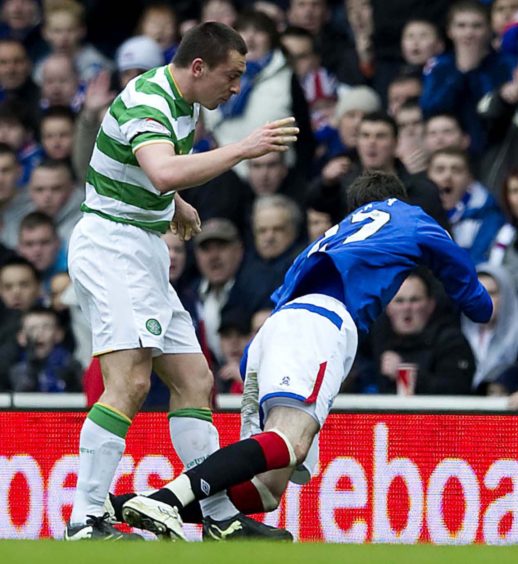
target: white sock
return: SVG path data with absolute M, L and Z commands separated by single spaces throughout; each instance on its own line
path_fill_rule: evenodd
M 169 419 L 170 436 L 175 449 L 187 470 L 199 464 L 219 448 L 219 433 L 212 423 L 201 419 L 190 417 L 173 417 Z M 220 492 L 199 502 L 203 516 L 209 516 L 216 520 L 222 520 L 236 515 L 238 511 L 224 492 Z
M 125 440 L 96 424 L 87 417 L 80 433 L 80 445 L 79 466 L 77 486 L 75 493 L 72 514 L 70 520 L 71 525 L 85 524 L 88 515 L 99 516 L 103 514 L 103 505 L 106 498 L 117 467 L 125 449 Z

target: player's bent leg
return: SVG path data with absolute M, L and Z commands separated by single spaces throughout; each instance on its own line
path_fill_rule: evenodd
M 171 391 L 171 410 L 168 417 L 171 439 L 175 449 L 187 470 L 200 463 L 219 448 L 219 435 L 212 421 L 212 414 L 210 408 L 210 398 L 213 388 L 213 376 L 202 353 L 182 354 L 165 354 L 155 360 L 155 369 Z M 226 519 L 237 512 L 224 491 L 200 502 L 202 513 L 218 519 Z
M 269 431 L 274 432 L 281 433 L 293 449 L 297 465 L 304 461 L 314 439 L 320 428 L 319 423 L 308 413 L 293 407 L 276 406 L 269 410 L 264 427 L 265 432 Z

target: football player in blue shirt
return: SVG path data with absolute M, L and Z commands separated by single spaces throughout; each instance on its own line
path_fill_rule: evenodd
M 290 540 L 290 532 L 257 523 L 257 529 L 238 511 L 259 512 L 276 508 L 289 481 L 307 483 L 318 460 L 318 434 L 351 367 L 356 353 L 358 331 L 365 332 L 396 293 L 406 276 L 419 264 L 427 266 L 441 281 L 450 297 L 471 320 L 482 323 L 490 320 L 493 305 L 490 296 L 479 282 L 474 266 L 466 251 L 453 242 L 449 234 L 420 208 L 405 203 L 405 188 L 395 176 L 381 172 L 368 172 L 354 181 L 348 192 L 348 206 L 353 212 L 300 254 L 287 273 L 283 284 L 273 295 L 276 308 L 252 341 L 243 361 L 245 381 L 242 409 L 242 440 L 218 451 L 148 497 L 138 495 L 125 502 L 119 510 L 127 524 L 181 538 L 181 514 L 189 504 L 226 489 L 238 508 L 235 516 L 219 521 L 204 519 L 204 538 L 223 540 L 255 536 Z M 238 483 L 239 495 L 230 495 Z

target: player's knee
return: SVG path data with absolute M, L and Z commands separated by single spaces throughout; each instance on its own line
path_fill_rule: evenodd
M 292 462 L 292 465 L 296 465 L 300 464 L 305 460 L 312 442 L 308 442 L 304 437 L 295 436 L 291 433 L 283 431 L 283 428 L 275 427 L 268 430 L 278 434 L 284 441 L 289 451 Z
M 150 388 L 150 378 L 147 376 L 139 375 L 132 379 L 131 383 L 130 388 L 131 397 L 138 403 L 142 403 L 148 395 Z

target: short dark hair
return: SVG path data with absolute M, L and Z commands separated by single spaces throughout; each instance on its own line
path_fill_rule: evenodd
M 452 146 L 448 146 L 436 150 L 430 155 L 429 160 L 430 165 L 437 156 L 442 155 L 457 157 L 463 160 L 468 170 L 472 173 L 472 168 L 469 155 L 467 151 L 459 147 Z
M 407 275 L 407 279 L 412 277 L 413 278 L 418 278 L 423 284 L 425 288 L 426 294 L 428 298 L 433 298 L 435 293 L 434 290 L 434 285 L 432 276 L 429 270 L 424 267 L 420 266 L 414 269 Z
M 452 112 L 448 112 L 444 111 L 445 112 L 438 112 L 428 116 L 425 120 L 425 124 L 427 125 L 430 121 L 436 118 L 445 118 L 455 122 L 458 127 L 458 128 L 464 132 L 464 128 L 463 128 L 458 116 Z
M 71 123 L 75 123 L 76 115 L 73 110 L 69 107 L 61 105 L 55 105 L 57 106 L 52 106 L 47 109 L 42 113 L 40 121 L 40 129 L 42 123 L 48 119 L 55 118 L 68 119 Z
M 32 273 L 36 281 L 40 283 L 41 277 L 39 272 L 33 264 L 29 260 L 24 257 L 18 255 L 14 255 L 8 259 L 0 265 L 0 277 L 4 270 L 11 267 L 25 267 L 29 269 Z
M 65 169 L 68 173 L 71 179 L 74 180 L 74 173 L 71 163 L 66 159 L 54 159 L 49 157 L 45 157 L 34 167 L 32 173 L 37 169 L 43 168 L 52 170 Z
M 244 56 L 247 52 L 246 44 L 240 34 L 228 26 L 217 22 L 206 22 L 196 26 L 188 31 L 184 36 L 173 58 L 173 64 L 179 68 L 187 68 L 195 58 L 201 58 L 211 69 L 227 60 L 230 51 L 236 51 Z
M 458 13 L 465 12 L 472 12 L 477 13 L 483 16 L 488 26 L 490 26 L 491 20 L 490 16 L 490 12 L 488 8 L 478 0 L 458 0 L 450 6 L 448 10 L 446 19 L 447 27 L 451 25 L 453 19 Z
M 364 173 L 352 182 L 347 191 L 347 202 L 348 214 L 358 208 L 371 202 L 382 201 L 392 198 L 407 200 L 407 193 L 405 187 L 396 175 L 375 170 Z
M 366 113 L 362 118 L 360 123 L 369 122 L 380 122 L 384 123 L 390 127 L 392 131 L 394 137 L 397 138 L 398 134 L 398 127 L 397 123 L 394 118 L 385 112 L 381 111 Z
M 20 223 L 19 229 L 19 233 L 25 230 L 32 230 L 42 226 L 50 226 L 55 236 L 58 237 L 56 225 L 53 219 L 47 214 L 43 212 L 35 211 L 24 216 Z
M 240 14 L 237 19 L 235 25 L 235 30 L 240 31 L 250 28 L 268 34 L 270 45 L 270 50 L 278 47 L 280 43 L 280 38 L 274 21 L 265 13 L 251 9 L 247 9 Z
M 61 321 L 58 312 L 51 307 L 39 304 L 37 304 L 32 306 L 22 314 L 22 320 L 24 320 L 30 315 L 48 315 L 53 317 L 55 321 L 58 328 L 61 328 Z
M 7 155 L 11 155 L 17 161 L 17 157 L 16 152 L 11 146 L 6 143 L 2 142 L 0 142 L 0 156 Z

